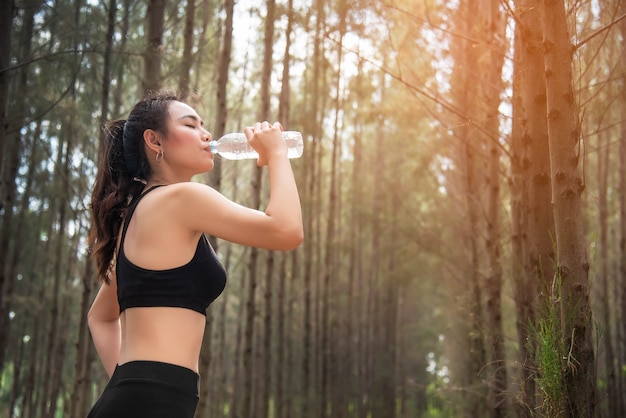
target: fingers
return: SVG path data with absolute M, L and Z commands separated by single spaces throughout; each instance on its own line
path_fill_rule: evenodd
M 272 129 L 278 129 L 283 132 L 283 127 L 281 123 L 277 121 L 272 124 L 271 125 L 268 121 L 265 121 L 261 122 L 256 122 L 252 127 L 248 127 L 244 129 L 249 130 L 254 133 L 255 132 L 267 130 Z
M 278 121 L 271 124 L 267 121 L 260 122 L 257 122 L 252 126 L 244 128 L 244 133 L 252 146 L 259 154 L 259 158 L 257 160 L 257 165 L 261 167 L 267 165 L 267 160 L 268 154 L 286 146 L 284 142 L 277 140 L 281 137 L 279 133 L 283 131 L 283 125 Z

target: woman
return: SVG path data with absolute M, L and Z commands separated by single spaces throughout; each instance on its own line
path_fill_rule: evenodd
M 303 233 L 299 197 L 279 123 L 261 122 L 243 130 L 249 142 L 259 153 L 258 166 L 268 165 L 271 191 L 266 211 L 257 211 L 234 203 L 210 187 L 190 181 L 193 175 L 210 171 L 214 164 L 208 141 L 212 139 L 195 110 L 172 95 L 161 92 L 138 102 L 127 119 L 109 123 L 91 203 L 93 222 L 90 243 L 102 284 L 89 312 L 88 323 L 96 349 L 111 380 L 90 413 L 89 418 L 157 417 L 180 418 L 193 417 L 198 400 L 199 375 L 198 362 L 205 324 L 205 309 L 221 294 L 226 282 L 226 275 L 204 236 L 208 234 L 239 244 L 276 250 L 290 250 L 302 243 Z

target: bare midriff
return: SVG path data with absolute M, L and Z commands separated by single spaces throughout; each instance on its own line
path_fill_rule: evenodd
M 198 372 L 198 362 L 206 321 L 205 316 L 195 311 L 183 308 L 165 307 L 136 307 L 127 309 L 120 315 L 121 327 L 121 346 L 118 364 L 123 364 L 131 361 L 142 360 L 156 361 L 178 365 Z

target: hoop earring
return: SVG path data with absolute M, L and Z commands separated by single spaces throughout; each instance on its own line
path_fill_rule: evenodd
M 156 154 L 155 159 L 157 163 L 163 160 L 164 156 L 164 151 L 162 150 L 158 150 L 160 151 Z

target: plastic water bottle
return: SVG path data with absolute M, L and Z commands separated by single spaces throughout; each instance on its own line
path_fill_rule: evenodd
M 258 154 L 249 143 L 244 133 L 229 133 L 216 140 L 210 141 L 210 151 L 224 158 L 231 160 L 258 159 Z M 304 145 L 301 133 L 296 131 L 283 131 L 282 136 L 288 146 L 288 158 L 298 158 L 302 156 Z

